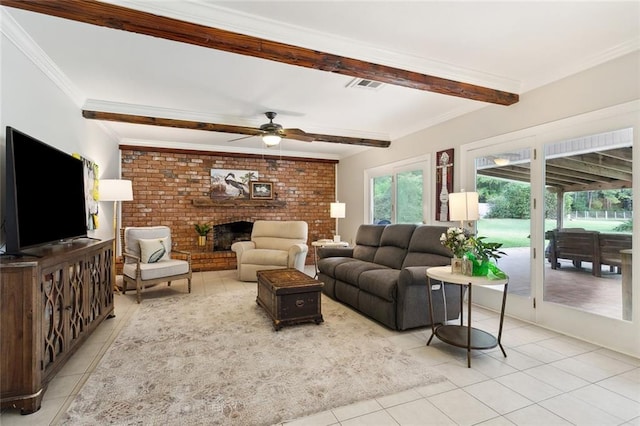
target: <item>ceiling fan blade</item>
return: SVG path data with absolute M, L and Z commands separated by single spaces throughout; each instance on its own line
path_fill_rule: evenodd
M 262 134 L 261 130 L 257 128 L 251 127 L 222 124 L 185 120 L 156 117 L 144 116 L 120 113 L 86 110 L 82 110 L 83 118 L 118 122 L 180 128 L 207 131 L 258 136 Z
M 290 128 L 292 129 L 284 129 L 284 138 L 298 140 L 306 142 L 312 142 L 316 139 L 300 129 Z
M 385 140 L 353 137 L 319 134 L 306 133 L 306 136 L 312 137 L 314 141 L 319 142 L 325 142 L 345 144 L 354 145 L 374 147 L 379 148 L 388 148 L 392 142 Z
M 228 142 L 233 142 L 241 140 L 250 138 L 258 135 L 246 135 L 248 136 L 244 136 L 232 139 L 227 141 Z

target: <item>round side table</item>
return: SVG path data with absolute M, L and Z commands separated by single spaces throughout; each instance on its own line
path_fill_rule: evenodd
M 471 349 L 489 349 L 499 346 L 504 356 L 507 356 L 501 343 L 502 330 L 503 326 L 508 284 L 508 277 L 500 280 L 490 280 L 484 277 L 455 274 L 451 272 L 451 266 L 429 267 L 426 272 L 427 276 L 429 296 L 429 311 L 432 333 L 427 343 L 429 345 L 434 335 L 444 342 L 455 346 L 467 349 L 467 362 L 469 369 L 471 365 Z M 493 335 L 483 330 L 478 329 L 471 326 L 472 298 L 472 287 L 477 286 L 496 286 L 498 285 L 504 286 L 502 304 L 500 315 L 499 329 L 497 338 Z M 444 299 L 444 283 L 460 285 L 460 325 L 453 325 L 447 324 L 446 314 L 442 325 L 434 325 L 432 296 L 433 286 L 431 280 L 440 281 L 438 285 L 442 292 Z M 464 325 L 463 295 L 465 288 L 468 292 L 467 311 L 467 326 Z

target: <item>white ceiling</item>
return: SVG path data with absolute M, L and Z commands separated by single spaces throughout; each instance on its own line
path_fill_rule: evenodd
M 640 1 L 569 2 L 349 1 L 165 1 L 109 1 L 123 6 L 276 41 L 520 94 L 640 48 Z M 3 31 L 14 34 L 13 40 L 32 55 L 64 88 L 82 109 L 105 111 L 257 127 L 267 121 L 263 113 L 270 110 L 280 113 L 275 121 L 287 128 L 299 128 L 308 132 L 392 140 L 488 105 L 480 102 L 390 85 L 374 90 L 347 88 L 349 77 L 71 21 L 3 6 Z M 284 140 L 279 147 L 266 150 L 257 136 L 229 143 L 240 135 L 107 122 L 103 124 L 124 144 L 148 145 L 331 158 L 341 158 L 370 148 L 331 143 Z

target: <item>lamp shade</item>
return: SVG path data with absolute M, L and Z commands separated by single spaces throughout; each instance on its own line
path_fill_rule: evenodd
M 281 140 L 281 136 L 275 133 L 267 133 L 262 136 L 262 137 L 263 142 L 268 146 L 274 146 L 279 144 Z
M 449 220 L 456 221 L 461 221 L 476 220 L 479 218 L 478 199 L 478 192 L 461 192 L 459 193 L 449 193 Z
M 330 204 L 330 217 L 333 218 L 345 218 L 346 216 L 346 207 L 345 203 L 335 202 Z
M 99 181 L 99 201 L 129 201 L 133 200 L 132 183 L 130 180 L 106 179 Z

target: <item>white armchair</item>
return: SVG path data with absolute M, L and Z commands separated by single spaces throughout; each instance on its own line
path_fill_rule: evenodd
M 269 221 L 259 220 L 254 223 L 251 236 L 251 241 L 236 242 L 230 247 L 236 254 L 237 262 L 238 279 L 242 281 L 257 281 L 257 271 L 270 269 L 293 268 L 303 271 L 308 250 L 307 242 L 308 234 L 308 224 L 303 221 Z
M 137 296 L 137 302 L 140 303 L 141 293 L 147 286 L 165 282 L 170 286 L 172 281 L 183 279 L 188 279 L 188 292 L 191 293 L 191 282 L 192 274 L 190 253 L 178 250 L 172 250 L 171 235 L 170 228 L 166 226 L 150 226 L 148 227 L 127 227 L 124 231 L 123 260 L 123 294 L 127 291 L 129 285 L 136 288 Z

